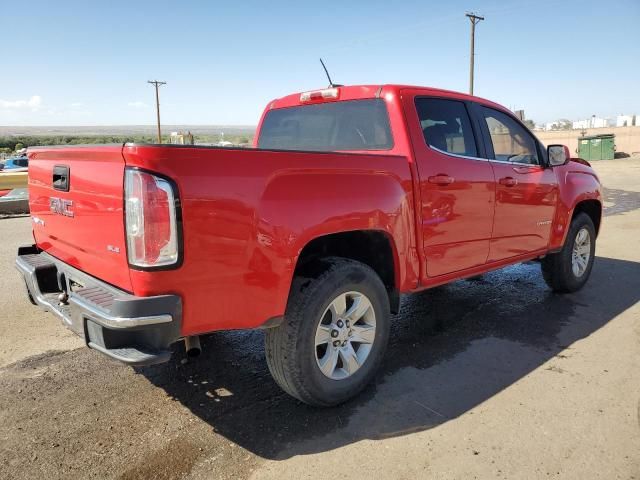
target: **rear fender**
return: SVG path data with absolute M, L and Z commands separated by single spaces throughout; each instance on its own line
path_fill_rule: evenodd
M 393 162 L 375 169 L 356 168 L 344 166 L 335 170 L 319 169 L 293 169 L 276 172 L 266 186 L 258 208 L 258 238 L 266 257 L 273 256 L 272 265 L 285 262 L 287 268 L 280 277 L 278 299 L 287 299 L 298 258 L 305 246 L 315 239 L 328 235 L 353 231 L 379 231 L 384 233 L 390 241 L 394 258 L 395 284 L 400 291 L 410 290 L 416 287 L 418 277 L 413 216 L 413 204 L 411 180 L 407 162 L 402 158 L 394 158 Z M 385 162 L 384 158 L 379 157 L 370 163 Z
M 126 145 L 124 155 L 127 166 L 135 166 L 168 176 L 177 183 L 181 198 L 184 239 L 184 261 L 177 270 L 150 272 L 130 270 L 133 292 L 137 296 L 176 294 L 183 299 L 183 316 L 182 335 L 192 335 L 219 330 L 257 327 L 284 314 L 297 261 L 302 250 L 312 239 L 329 234 L 357 230 L 382 230 L 393 242 L 398 289 L 407 290 L 416 286 L 418 262 L 416 258 L 412 184 L 408 158 L 395 155 L 279 151 L 182 146 Z

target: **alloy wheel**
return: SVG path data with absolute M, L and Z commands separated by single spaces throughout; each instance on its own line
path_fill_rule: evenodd
M 360 292 L 350 291 L 339 295 L 333 299 L 322 315 L 315 333 L 315 352 L 317 365 L 322 373 L 327 377 L 333 380 L 340 380 L 350 377 L 365 363 L 374 344 L 376 331 L 376 320 L 374 308 L 368 297 Z

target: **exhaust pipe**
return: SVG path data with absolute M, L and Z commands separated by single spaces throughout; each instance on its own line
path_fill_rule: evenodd
M 186 353 L 188 357 L 193 358 L 199 356 L 201 352 L 201 348 L 199 336 L 188 336 L 184 338 L 185 344 Z

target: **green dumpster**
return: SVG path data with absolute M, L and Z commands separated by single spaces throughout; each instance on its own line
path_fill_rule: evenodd
M 615 134 L 601 134 L 599 135 L 586 136 L 578 138 L 578 153 L 579 157 L 585 160 L 607 160 L 614 159 L 615 149 Z

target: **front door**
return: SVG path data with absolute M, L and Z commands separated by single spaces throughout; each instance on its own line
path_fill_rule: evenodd
M 419 177 L 421 204 L 422 235 L 427 277 L 434 277 L 485 264 L 489 250 L 494 208 L 495 189 L 493 172 L 487 159 L 482 157 L 471 122 L 466 102 L 450 99 L 403 95 Z
M 480 116 L 481 128 L 484 130 L 488 155 L 493 168 L 496 181 L 496 202 L 493 229 L 488 262 L 497 261 L 547 248 L 549 241 L 558 194 L 558 186 L 554 170 L 545 166 L 538 143 L 528 130 L 514 118 L 504 112 L 479 105 L 476 109 Z

